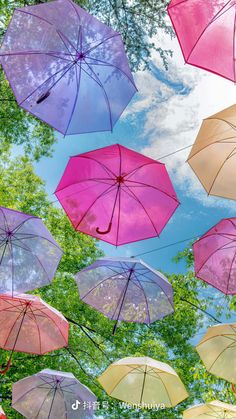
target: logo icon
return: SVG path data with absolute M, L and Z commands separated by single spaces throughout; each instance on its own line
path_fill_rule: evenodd
M 79 400 L 75 400 L 77 401 L 73 404 L 72 405 L 72 409 L 74 410 L 78 410 L 80 405 L 81 405 L 81 404 Z

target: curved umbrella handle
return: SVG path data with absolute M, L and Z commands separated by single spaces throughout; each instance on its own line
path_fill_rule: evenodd
M 112 223 L 113 222 L 110 222 L 107 230 L 103 231 L 100 231 L 99 227 L 96 228 L 96 232 L 101 235 L 103 235 L 107 234 L 111 231 Z
M 43 94 L 37 99 L 36 103 L 38 104 L 42 103 L 45 99 L 47 99 L 50 94 L 50 93 L 49 89 L 47 92 Z
M 10 368 L 11 364 L 11 357 L 10 357 L 5 368 L 1 370 L 0 369 L 0 374 L 4 375 L 4 373 L 5 375 Z M 0 367 L 1 369 L 1 365 Z

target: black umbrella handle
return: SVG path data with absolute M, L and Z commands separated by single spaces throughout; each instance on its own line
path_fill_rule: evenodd
M 96 232 L 101 235 L 103 235 L 107 234 L 111 231 L 112 223 L 113 222 L 110 222 L 107 230 L 103 231 L 100 230 L 98 226 L 96 229 Z
M 7 363 L 6 367 L 1 370 L 0 369 L 0 374 L 2 375 L 6 374 L 9 369 L 10 369 L 11 363 L 12 353 Z M 1 369 L 3 367 L 1 366 L 0 366 Z

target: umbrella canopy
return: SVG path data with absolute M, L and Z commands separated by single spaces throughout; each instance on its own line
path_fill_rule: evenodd
M 199 240 L 194 243 L 193 247 L 195 271 L 196 276 L 226 294 L 236 294 L 236 218 L 230 218 L 222 220 L 202 236 Z
M 235 82 L 236 80 L 235 53 L 235 20 L 236 6 L 234 0 L 172 0 L 168 7 L 168 12 L 181 47 L 185 62 L 192 65 L 222 76 Z
M 189 396 L 181 380 L 173 368 L 166 364 L 147 357 L 127 357 L 111 364 L 98 379 L 100 383 L 109 395 L 120 400 L 137 405 L 156 405 L 163 404 L 167 407 L 174 407 Z
M 23 294 L 16 297 L 5 295 L 0 295 L 0 324 L 4 325 L 0 330 L 0 348 L 11 351 L 11 355 L 6 369 L 1 372 L 6 372 L 10 364 L 13 351 L 42 355 L 48 352 L 59 349 L 68 345 L 68 340 L 69 324 L 62 314 L 52 307 L 36 296 Z
M 195 173 L 208 194 L 236 200 L 236 178 L 235 173 L 236 156 L 235 152 L 236 142 L 236 104 L 220 112 L 205 119 L 202 124 L 196 140 L 192 148 L 188 159 L 188 163 Z
M 110 258 L 101 258 L 96 261 L 90 266 L 79 272 L 76 276 L 76 280 L 81 298 L 86 303 L 90 305 L 112 320 L 122 320 L 128 322 L 132 322 L 145 323 L 149 324 L 173 312 L 173 290 L 171 285 L 163 274 L 153 269 L 140 260 L 129 258 L 118 259 Z
M 70 373 L 45 369 L 45 370 L 16 382 L 13 387 L 12 407 L 19 412 L 25 417 L 29 419 L 35 418 L 40 419 L 83 419 L 92 418 L 96 402 L 96 396 L 84 385 L 76 379 L 74 375 Z
M 232 383 L 236 384 L 236 324 L 220 324 L 209 328 L 199 343 L 196 348 L 207 370 L 211 373 Z
M 0 294 L 6 293 L 23 292 L 50 284 L 52 280 L 63 253 L 58 245 L 40 218 L 7 208 L 0 207 Z
M 197 418 L 202 419 L 231 419 L 236 418 L 236 407 L 235 405 L 227 404 L 217 400 L 211 402 L 194 406 L 188 409 L 183 412 L 183 419 L 193 419 Z
M 117 144 L 71 157 L 55 193 L 60 202 L 71 221 L 75 229 L 117 246 L 140 240 L 158 236 L 161 232 L 179 204 L 178 200 L 164 164 L 158 162 Z
M 0 407 L 0 419 L 7 419 L 7 418 L 1 406 Z
M 47 3 L 16 9 L 8 28 L 0 51 L 1 63 L 19 105 L 23 108 L 65 135 L 99 131 L 107 131 L 112 130 L 114 125 L 133 96 L 136 90 L 120 34 L 99 21 L 70 0 L 58 0 Z

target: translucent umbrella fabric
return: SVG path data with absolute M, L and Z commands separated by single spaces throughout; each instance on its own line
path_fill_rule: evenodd
M 84 385 L 76 379 L 74 375 L 70 373 L 45 369 L 45 370 L 16 382 L 13 387 L 12 407 L 28 419 L 37 419 L 83 419 L 92 418 L 94 409 L 93 405 L 97 400 L 95 395 Z M 77 407 L 74 411 L 72 406 Z
M 203 419 L 221 419 L 219 418 L 226 419 L 231 419 L 236 418 L 236 407 L 235 405 L 227 404 L 217 400 L 211 402 L 194 406 L 184 411 L 183 415 L 183 419 L 198 419 L 196 418 Z
M 184 58 L 187 63 L 219 75 L 229 80 L 236 81 L 235 52 L 235 20 L 236 6 L 234 0 L 172 0 L 168 7 L 168 12 L 180 44 Z
M 220 324 L 209 328 L 206 333 L 196 347 L 197 351 L 203 362 L 207 370 L 211 373 L 230 382 L 231 383 L 236 384 L 236 324 Z
M 61 249 L 52 236 L 40 218 L 4 207 L 0 207 L 0 294 L 8 293 L 23 292 L 31 290 L 50 284 L 54 276 L 63 253 Z
M 64 173 L 55 192 L 57 197 L 72 223 L 75 229 L 117 246 L 140 240 L 158 236 L 175 211 L 179 204 L 177 197 L 164 164 L 154 160 L 120 145 L 116 144 L 110 146 L 85 153 L 70 158 Z
M 236 104 L 205 119 L 202 124 L 195 142 L 188 158 L 188 162 L 208 194 L 230 199 L 236 199 L 236 179 L 235 175 L 236 155 L 235 151 L 236 145 Z
M 236 218 L 227 218 L 229 219 L 224 219 L 214 226 L 197 241 L 193 244 L 194 262 L 196 276 L 226 294 L 236 294 Z
M 145 323 L 149 324 L 173 312 L 173 290 L 171 285 L 165 276 L 159 272 L 153 269 L 140 260 L 129 258 L 101 258 L 88 267 L 79 272 L 76 276 L 80 296 L 83 301 L 102 313 L 109 318 L 116 321 L 121 320 L 128 322 L 132 322 Z
M 7 366 L 6 372 L 10 364 L 13 351 L 42 355 L 48 352 L 64 347 L 68 346 L 68 339 L 69 325 L 67 321 L 61 313 L 36 296 L 23 294 L 13 297 L 9 295 L 0 295 L 0 324 L 4 325 L 0 330 L 0 348 L 11 351 L 11 355 Z
M 98 20 L 70 0 L 57 0 L 51 2 L 16 9 L 14 13 L 5 36 L 0 52 L 1 63 L 19 105 L 24 109 L 64 134 L 74 134 L 98 131 L 110 131 L 132 98 L 136 90 L 120 34 Z
M 174 407 L 189 396 L 181 380 L 173 368 L 166 364 L 147 357 L 127 357 L 111 364 L 99 378 L 98 380 L 103 387 L 110 396 L 129 403 L 140 405 L 156 405 L 163 404 L 167 407 Z

